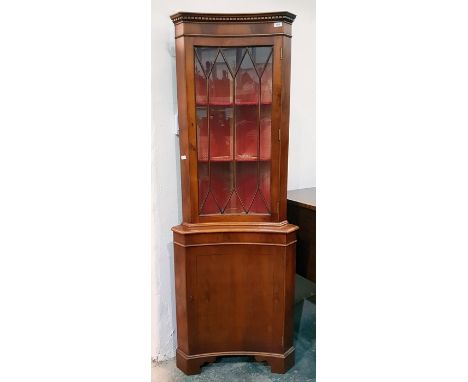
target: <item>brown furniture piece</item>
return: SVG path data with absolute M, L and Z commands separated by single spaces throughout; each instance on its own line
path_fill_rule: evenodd
M 311 188 L 301 189 L 288 191 L 287 197 L 288 201 L 288 221 L 299 226 L 299 230 L 297 234 L 297 245 L 296 272 L 300 275 L 314 282 L 316 281 L 316 188 Z
M 291 25 L 295 16 L 287 12 L 252 14 L 202 14 L 181 12 L 170 17 L 175 25 L 177 88 L 178 97 L 181 181 L 183 204 L 183 223 L 173 228 L 178 348 L 176 358 L 177 366 L 187 374 L 197 374 L 204 363 L 214 361 L 218 356 L 235 355 L 253 356 L 257 361 L 266 361 L 274 372 L 283 373 L 294 364 L 293 319 L 296 227 L 287 222 L 286 211 L 291 33 Z

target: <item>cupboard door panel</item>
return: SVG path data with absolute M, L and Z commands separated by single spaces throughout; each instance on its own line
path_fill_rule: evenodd
M 272 116 L 272 80 L 273 46 L 250 46 L 232 47 L 194 46 L 194 55 L 195 111 L 197 126 L 198 195 L 199 215 L 271 215 L 272 208 L 271 204 Z
M 197 249 L 196 254 L 194 302 L 196 322 L 197 351 L 201 352 L 210 348 L 212 352 L 245 351 L 264 351 L 271 347 L 272 343 L 280 343 L 273 336 L 274 323 L 278 321 L 280 314 L 278 310 L 278 298 L 277 294 L 280 288 L 277 272 L 281 272 L 282 261 L 283 257 L 279 250 L 256 245 L 233 246 L 226 245 L 207 249 Z

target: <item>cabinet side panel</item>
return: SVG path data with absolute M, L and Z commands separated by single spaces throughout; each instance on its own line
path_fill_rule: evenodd
M 285 37 L 281 37 L 282 41 L 283 56 L 282 65 L 282 104 L 281 127 L 281 148 L 280 171 L 280 195 L 279 199 L 280 203 L 279 208 L 279 217 L 280 221 L 286 219 L 287 199 L 288 160 L 289 134 L 290 95 L 291 63 L 291 38 Z
M 274 37 L 273 64 L 272 115 L 272 129 L 271 134 L 272 140 L 271 144 L 272 148 L 272 165 L 271 188 L 272 212 L 272 221 L 283 221 L 279 217 L 279 199 L 280 195 L 279 188 L 281 174 L 280 172 L 281 148 L 279 138 L 279 131 L 281 127 L 282 105 L 282 68 L 281 51 L 282 37 Z
M 295 283 L 295 263 L 296 245 L 292 244 L 285 249 L 285 256 L 284 269 L 285 273 L 284 296 L 285 306 L 284 315 L 284 352 L 292 346 L 293 346 L 294 314 L 294 305 Z
M 198 172 L 197 165 L 198 161 L 197 148 L 197 132 L 195 110 L 195 74 L 194 67 L 195 63 L 194 58 L 194 38 L 187 37 L 185 40 L 185 78 L 186 104 L 183 105 L 186 108 L 187 140 L 185 147 L 189 169 L 189 180 L 188 192 L 183 195 L 184 203 L 188 204 L 187 208 L 190 209 L 190 220 L 183 220 L 186 222 L 198 223 Z
M 187 289 L 187 257 L 185 248 L 174 244 L 174 261 L 175 281 L 176 303 L 177 334 L 177 347 L 188 354 L 189 353 L 188 328 Z
M 183 159 L 184 154 L 187 159 L 188 153 L 189 134 L 188 123 L 187 96 L 186 82 L 187 84 L 185 53 L 185 38 L 179 38 L 175 40 L 176 54 L 177 95 L 178 103 L 178 113 L 179 135 L 180 154 L 181 156 L 180 163 L 181 179 L 182 199 L 183 221 L 191 222 L 190 190 L 189 160 Z

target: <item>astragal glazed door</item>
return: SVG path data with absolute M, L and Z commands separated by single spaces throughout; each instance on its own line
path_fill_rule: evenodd
M 211 47 L 196 46 L 194 51 L 196 114 L 198 166 L 198 202 L 200 215 L 225 214 L 271 214 L 271 160 L 272 88 L 273 46 Z

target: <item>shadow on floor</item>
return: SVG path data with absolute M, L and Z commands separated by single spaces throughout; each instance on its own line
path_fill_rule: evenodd
M 314 299 L 310 298 L 295 304 L 295 325 L 294 344 L 296 349 L 295 356 L 295 366 L 285 374 L 273 374 L 265 363 L 254 362 L 252 357 L 226 357 L 218 358 L 216 362 L 203 367 L 200 375 L 187 376 L 177 369 L 174 359 L 156 364 L 152 369 L 152 382 L 251 382 L 267 382 L 271 381 L 278 382 L 315 382 L 316 361 L 315 356 L 315 319 L 316 309 Z

